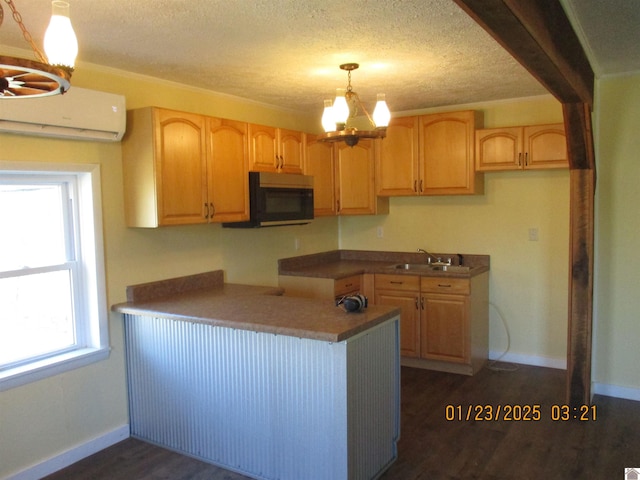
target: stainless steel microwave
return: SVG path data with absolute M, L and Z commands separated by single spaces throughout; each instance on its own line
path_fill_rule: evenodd
M 250 228 L 274 226 L 304 224 L 309 223 L 314 217 L 313 176 L 304 175 L 264 172 L 249 172 L 249 180 L 250 221 L 223 223 L 223 227 L 234 228 Z

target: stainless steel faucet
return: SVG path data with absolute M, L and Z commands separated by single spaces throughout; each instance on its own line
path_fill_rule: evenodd
M 432 263 L 432 258 L 435 262 L 439 263 L 443 263 L 441 257 L 436 257 L 432 255 L 432 254 L 421 248 L 418 248 L 417 251 L 426 255 L 427 255 L 427 263 L 430 264 Z

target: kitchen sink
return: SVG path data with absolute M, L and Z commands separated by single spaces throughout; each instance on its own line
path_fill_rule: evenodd
M 399 264 L 392 265 L 392 268 L 399 270 L 414 271 L 441 271 L 453 273 L 467 273 L 470 271 L 470 267 L 466 266 L 448 265 L 437 265 L 420 263 L 418 264 L 405 263 Z

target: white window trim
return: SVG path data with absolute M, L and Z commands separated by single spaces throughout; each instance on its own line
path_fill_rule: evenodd
M 85 324 L 90 328 L 88 335 L 89 347 L 68 352 L 6 370 L 0 372 L 0 391 L 2 391 L 85 366 L 108 358 L 110 350 L 108 335 L 108 315 L 104 260 L 104 249 L 102 223 L 101 185 L 100 166 L 93 164 L 81 164 L 30 162 L 16 162 L 0 161 L 0 173 L 32 173 L 77 175 L 78 179 L 79 210 L 81 237 L 85 243 L 96 247 L 83 249 L 83 279 L 89 286 L 86 299 L 88 303 L 86 310 L 91 319 Z

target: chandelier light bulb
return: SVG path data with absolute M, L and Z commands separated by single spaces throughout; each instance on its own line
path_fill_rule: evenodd
M 333 104 L 333 109 L 335 124 L 344 127 L 346 124 L 350 114 L 350 110 L 345 97 L 346 90 L 339 88 L 336 91 L 336 97 Z
M 385 94 L 380 92 L 377 96 L 377 102 L 373 114 L 373 120 L 375 124 L 376 128 L 383 128 L 388 126 L 391 116 L 391 114 L 385 100 Z
M 322 117 L 322 125 L 325 132 L 330 132 L 336 130 L 336 125 L 334 113 L 331 99 L 324 99 L 324 109 Z
M 78 51 L 78 45 L 76 36 L 69 17 L 69 5 L 66 1 L 54 0 L 52 3 L 52 16 L 44 38 L 44 49 L 50 65 L 58 65 L 73 68 Z

